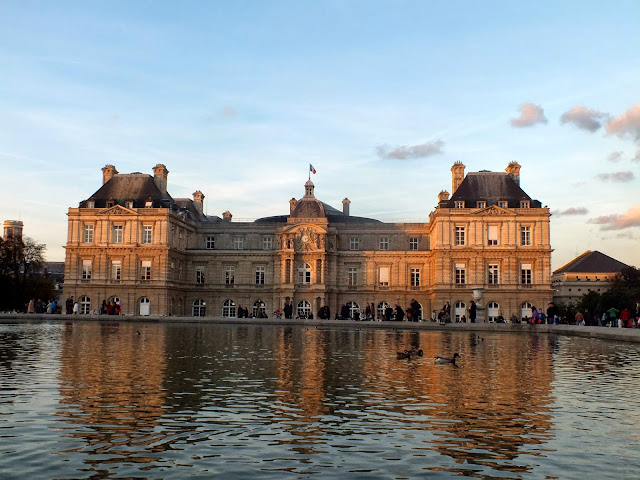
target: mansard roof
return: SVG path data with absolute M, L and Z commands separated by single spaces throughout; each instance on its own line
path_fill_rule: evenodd
M 113 202 L 117 204 L 124 204 L 125 201 L 134 201 L 134 208 L 143 208 L 148 200 L 153 201 L 153 207 L 160 208 L 162 207 L 167 208 L 176 203 L 168 193 L 162 193 L 155 182 L 153 177 L 147 174 L 137 173 L 130 174 L 121 174 L 115 175 L 105 183 L 88 199 L 80 202 L 80 208 L 86 207 L 89 200 L 95 201 L 95 208 L 105 208 L 108 202 Z
M 441 202 L 440 206 L 444 208 L 453 208 L 456 201 L 464 201 L 467 207 L 474 207 L 477 201 L 487 201 L 487 206 L 497 204 L 498 201 L 506 201 L 509 208 L 516 208 L 520 207 L 520 201 L 525 200 L 531 201 L 530 206 L 534 208 L 540 208 L 541 204 L 538 200 L 534 200 L 520 188 L 519 184 L 508 173 L 498 172 L 481 171 L 479 172 L 469 172 L 449 200 Z
M 584 253 L 554 272 L 554 274 L 565 273 L 617 273 L 629 266 L 621 262 L 598 251 L 591 251 L 589 250 Z

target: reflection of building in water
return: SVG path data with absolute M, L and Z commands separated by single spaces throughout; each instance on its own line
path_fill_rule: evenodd
M 127 444 L 134 440 L 142 448 L 146 436 L 152 437 L 155 422 L 163 415 L 165 399 L 163 384 L 165 368 L 165 340 L 161 330 L 154 331 L 154 335 L 138 334 L 136 329 L 144 330 L 144 326 L 119 323 L 99 325 L 99 335 L 95 335 L 97 324 L 68 323 L 63 334 L 60 363 L 60 389 L 62 409 L 59 414 L 69 421 L 83 427 L 75 430 L 74 437 L 86 441 L 88 453 L 94 447 L 105 454 L 115 446 Z M 136 456 L 135 448 L 126 455 Z M 136 461 L 145 462 L 145 458 L 137 456 Z

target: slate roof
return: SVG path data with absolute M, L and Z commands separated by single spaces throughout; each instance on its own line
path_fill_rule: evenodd
M 531 208 L 541 208 L 541 203 L 537 200 L 532 200 L 530 196 L 523 191 L 518 184 L 509 174 L 502 172 L 494 172 L 483 171 L 479 172 L 469 172 L 449 200 L 440 202 L 439 206 L 445 208 L 454 208 L 456 201 L 465 201 L 465 208 L 475 208 L 477 201 L 487 201 L 487 206 L 496 205 L 498 201 L 507 201 L 507 208 L 520 208 L 520 200 L 529 200 Z
M 176 203 L 168 193 L 163 194 L 159 189 L 156 184 L 153 177 L 147 174 L 136 173 L 132 174 L 119 174 L 115 175 L 98 189 L 90 198 L 79 203 L 80 208 L 85 208 L 89 199 L 95 201 L 95 208 L 106 208 L 107 202 L 112 201 L 116 204 L 124 205 L 125 201 L 133 200 L 134 204 L 134 208 L 143 208 L 148 200 L 152 200 L 154 208 L 167 208 Z
M 589 250 L 554 272 L 554 274 L 565 273 L 610 273 L 619 272 L 623 269 L 629 266 L 598 251 L 591 251 Z
M 324 202 L 318 201 L 322 205 L 326 217 L 330 223 L 381 223 L 380 220 L 363 217 L 347 215 Z M 255 223 L 286 223 L 290 215 L 277 215 L 279 216 L 274 216 L 259 218 L 255 220 Z

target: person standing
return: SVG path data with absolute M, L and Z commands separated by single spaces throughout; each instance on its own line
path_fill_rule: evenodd
M 73 305 L 73 314 L 75 315 L 79 313 L 79 303 L 76 301 Z
M 33 298 L 29 301 L 27 308 L 27 313 L 34 313 L 35 311 L 35 302 Z
M 474 300 L 471 300 L 471 304 L 469 308 L 469 322 L 471 323 L 475 323 L 476 319 L 477 312 L 477 308 L 476 304 Z

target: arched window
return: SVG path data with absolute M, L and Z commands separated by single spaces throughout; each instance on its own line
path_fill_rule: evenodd
M 466 312 L 466 304 L 460 301 L 455 303 L 454 310 L 454 316 L 455 322 L 460 322 L 463 315 L 466 315 L 465 310 Z
M 266 311 L 266 307 L 265 303 L 261 300 L 257 300 L 253 303 L 252 312 L 253 317 L 258 318 L 267 318 Z
M 378 304 L 376 314 L 377 319 L 380 320 L 384 318 L 384 313 L 386 309 L 386 308 L 390 306 L 388 302 L 383 301 Z
M 358 303 L 351 301 L 353 302 L 349 302 L 346 304 L 349 310 L 349 317 L 352 319 L 360 318 L 360 307 Z
M 79 313 L 82 314 L 90 314 L 90 310 L 91 302 L 90 297 L 84 296 L 80 299 L 79 309 Z
M 192 309 L 192 316 L 204 317 L 206 314 L 206 301 L 205 303 L 202 299 L 198 299 L 193 302 Z
M 520 319 L 523 320 L 526 318 L 531 318 L 532 314 L 532 304 L 528 302 L 523 302 L 520 307 Z
M 309 264 L 305 263 L 304 263 L 300 265 L 298 269 L 298 273 L 299 283 L 304 284 L 310 284 L 311 282 L 311 268 Z
M 224 301 L 222 309 L 222 316 L 227 318 L 231 318 L 236 317 L 236 305 L 234 301 L 229 299 Z
M 140 298 L 139 307 L 140 315 L 143 316 L 148 316 L 150 313 L 150 302 L 149 298 L 145 297 Z
M 499 313 L 499 304 L 495 302 L 490 302 L 487 306 L 487 313 L 488 321 L 491 322 L 495 322 L 500 314 Z
M 297 305 L 297 316 L 300 318 L 307 318 L 311 312 L 311 305 L 308 301 L 304 300 L 301 300 Z

